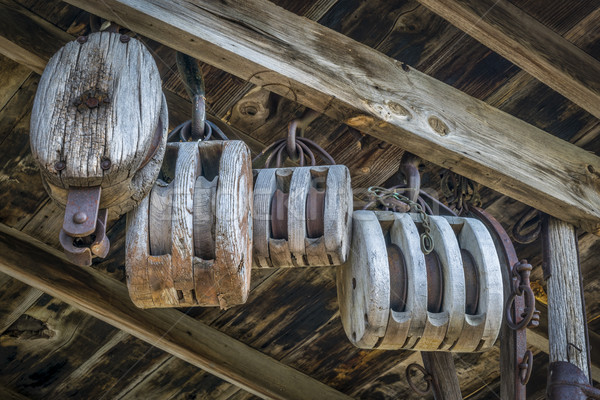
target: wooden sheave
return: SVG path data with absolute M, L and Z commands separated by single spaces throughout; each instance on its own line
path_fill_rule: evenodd
M 244 303 L 249 293 L 252 252 L 251 228 L 252 208 L 252 174 L 250 156 L 247 146 L 242 141 L 210 141 L 206 142 L 169 143 L 167 149 L 161 175 L 149 196 L 127 215 L 126 269 L 128 286 L 131 299 L 139 308 L 198 306 L 218 306 L 225 308 Z
M 168 123 L 166 100 L 162 94 L 160 75 L 153 58 L 141 42 L 131 38 L 120 40 L 122 35 L 102 31 L 66 44 L 50 59 L 41 78 L 33 106 L 31 122 L 31 147 L 33 155 L 40 166 L 43 182 L 50 196 L 64 207 L 67 202 L 68 189 L 100 186 L 102 190 L 99 208 L 109 209 L 109 220 L 123 214 L 138 204 L 151 189 L 160 168 L 166 144 Z
M 254 266 L 259 268 L 276 267 L 320 266 L 341 265 L 346 261 L 349 249 L 352 208 L 353 204 L 350 176 L 348 169 L 342 165 L 268 169 L 255 170 L 253 231 L 254 247 Z M 319 220 L 317 225 L 321 225 L 320 232 L 311 234 L 308 228 L 309 218 Z M 275 237 L 273 224 L 275 219 L 283 220 L 283 228 L 280 237 Z M 278 198 L 282 203 L 280 208 L 274 207 L 276 192 L 280 194 Z
M 434 250 L 428 257 L 435 257 L 441 273 L 439 279 L 433 281 L 420 241 L 421 217 L 415 214 L 374 211 L 355 211 L 353 215 L 353 231 L 350 255 L 346 263 L 337 270 L 338 299 L 342 321 L 346 334 L 353 344 L 360 348 L 403 349 L 434 351 L 474 352 L 489 349 L 497 339 L 502 321 L 503 299 L 502 278 L 497 254 L 490 235 L 481 222 L 470 218 L 429 216 Z M 430 287 L 437 281 L 441 288 L 440 305 L 432 306 L 429 296 L 434 297 Z M 477 278 L 467 285 L 466 257 L 475 268 Z M 404 266 L 394 260 L 393 251 L 398 254 Z

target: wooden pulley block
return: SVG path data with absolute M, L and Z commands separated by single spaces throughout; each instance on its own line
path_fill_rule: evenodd
M 65 214 L 61 242 L 71 260 L 78 264 L 90 264 L 92 255 L 103 256 L 108 250 L 108 240 L 96 240 L 99 234 L 104 238 L 106 219 L 113 220 L 130 210 L 148 194 L 154 183 L 161 165 L 167 139 L 168 118 L 167 105 L 161 90 L 161 78 L 153 58 L 142 43 L 128 36 L 106 31 L 81 37 L 61 48 L 49 61 L 42 75 L 34 102 L 31 121 L 31 150 L 41 170 L 42 180 L 51 198 L 65 208 Z
M 130 297 L 139 308 L 165 307 L 218 306 L 225 309 L 245 302 L 249 293 L 252 252 L 252 174 L 250 156 L 247 146 L 242 141 L 209 141 L 201 142 L 168 143 L 161 174 L 149 196 L 127 215 L 126 261 L 127 280 Z
M 337 274 L 338 299 L 342 321 L 346 334 L 353 344 L 360 348 L 397 349 L 468 352 L 482 351 L 491 347 L 497 338 L 502 320 L 503 300 L 502 278 L 497 253 L 490 235 L 481 222 L 469 218 L 429 216 L 430 234 L 435 249 L 425 256 L 421 247 L 421 235 L 424 229 L 421 216 L 416 214 L 375 211 L 355 211 L 353 215 L 352 241 L 350 255 L 346 263 L 338 267 Z
M 352 208 L 352 193 L 349 170 L 343 165 L 320 166 L 255 170 L 253 231 L 254 245 L 254 266 L 259 268 L 272 267 L 323 266 L 340 265 L 346 261 L 349 248 Z

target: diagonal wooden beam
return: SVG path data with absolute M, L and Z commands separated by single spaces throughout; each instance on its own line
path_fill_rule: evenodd
M 0 271 L 49 294 L 75 307 L 208 372 L 263 398 L 282 399 L 301 399 L 312 398 L 345 399 L 349 397 L 298 371 L 269 357 L 213 328 L 174 309 L 162 309 L 144 310 L 136 308 L 130 301 L 126 285 L 91 268 L 77 267 L 67 262 L 59 251 L 43 244 L 21 232 L 0 224 Z
M 489 48 L 507 59 L 595 116 L 600 118 L 600 62 L 511 3 L 507 0 L 417 0 L 422 4 Z
M 279 93 L 381 139 L 399 146 L 443 167 L 449 168 L 502 193 L 600 235 L 600 158 L 513 117 L 334 31 L 284 10 L 265 0 L 230 1 L 152 0 L 66 0 L 71 4 L 116 22 L 175 49 L 182 51 L 251 82 Z

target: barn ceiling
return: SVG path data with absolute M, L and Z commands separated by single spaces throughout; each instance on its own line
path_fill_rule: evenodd
M 566 46 L 584 63 L 552 69 L 562 54 L 547 53 L 550 60 L 527 66 L 527 60 L 510 57 L 510 43 L 488 43 L 496 52 L 478 42 L 480 32 L 467 30 L 468 35 L 429 9 L 431 1 L 281 0 L 273 4 L 342 34 L 547 133 L 564 141 L 565 150 L 568 142 L 591 155 L 600 155 L 600 138 L 598 78 L 585 72 L 599 70 L 600 44 L 600 1 L 512 0 L 510 4 L 525 12 L 537 37 L 560 38 L 555 47 Z M 69 398 L 244 399 L 256 396 L 172 354 L 158 336 L 144 341 L 130 331 L 126 322 L 118 323 L 103 317 L 102 310 L 65 298 L 49 284 L 45 292 L 9 276 L 0 273 L 0 398 Z M 252 275 L 252 290 L 248 303 L 225 311 L 211 308 L 171 310 L 163 318 L 184 318 L 185 324 L 234 346 L 241 344 L 247 357 L 263 360 L 272 371 L 289 367 L 350 397 L 369 399 L 421 398 L 408 387 L 404 375 L 407 364 L 420 360 L 418 354 L 402 351 L 360 350 L 352 346 L 344 334 L 337 305 L 334 269 L 327 268 L 255 269 Z M 53 261 L 78 279 L 104 283 L 91 287 L 123 293 L 125 279 L 124 264 L 125 218 L 113 222 L 108 232 L 112 248 L 107 259 L 95 261 L 88 275 L 81 276 L 66 263 L 27 246 L 28 237 L 58 249 L 58 232 L 62 224 L 62 211 L 47 197 L 29 147 L 29 124 L 33 100 L 44 64 L 65 43 L 90 32 L 90 13 L 59 0 L 0 0 L 0 241 L 0 252 L 23 255 L 23 262 L 35 274 L 35 264 Z M 269 96 L 270 114 L 265 120 L 241 114 L 236 106 L 256 86 L 254 78 L 244 79 L 202 62 L 206 85 L 209 118 L 231 128 L 235 137 L 244 140 L 255 154 L 287 132 L 287 124 L 304 113 L 306 101 L 285 90 L 264 85 L 262 89 Z M 354 190 L 382 184 L 396 174 L 404 148 L 416 147 L 414 143 L 382 140 L 386 132 L 370 135 L 365 126 L 349 127 L 329 112 L 313 121 L 305 133 L 350 169 Z M 499 399 L 499 346 L 485 353 L 453 355 L 464 399 Z M 539 286 L 537 307 L 542 310 L 542 324 L 528 336 L 536 359 L 527 398 L 544 398 L 548 360 L 547 322 L 539 240 L 516 248 L 520 258 L 527 258 L 534 266 L 532 280 Z M 541 200 L 526 200 L 528 192 L 506 186 L 481 187 L 482 205 L 509 231 L 528 206 L 501 193 L 513 193 L 524 201 L 546 207 L 556 198 L 577 198 L 579 183 L 564 182 Z M 175 64 L 175 51 L 169 46 L 134 32 L 130 32 L 150 49 L 161 73 L 171 128 L 190 118 L 191 105 Z M 600 243 L 596 235 L 579 230 L 580 256 L 591 344 L 600 346 L 600 270 L 598 266 Z M 423 186 L 439 194 L 441 164 L 477 177 L 467 161 L 450 163 L 432 156 L 421 164 Z M 594 381 L 600 380 L 600 354 L 597 347 L 591 349 Z M 527 156 L 551 166 L 544 144 Z M 460 10 L 451 22 L 463 28 L 468 11 Z M 521 26 L 516 38 L 531 35 L 527 26 Z M 141 314 L 138 327 L 153 321 Z M 589 179 L 588 185 L 597 193 L 597 180 Z M 284 378 L 273 371 L 275 382 Z M 40 270 L 51 272 L 53 264 Z M 191 335 L 189 341 L 204 339 Z M 510 2 L 500 0 L 498 7 Z

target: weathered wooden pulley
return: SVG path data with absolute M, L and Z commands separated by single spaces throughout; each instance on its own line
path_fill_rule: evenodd
M 349 248 L 352 207 L 352 194 L 349 171 L 343 164 L 342 165 L 320 166 L 255 170 L 254 205 L 254 266 L 259 267 L 279 267 L 340 265 L 346 261 Z
M 105 256 L 109 245 L 105 235 L 106 219 L 113 219 L 129 211 L 148 194 L 158 174 L 166 146 L 168 122 L 167 105 L 161 90 L 161 79 L 154 60 L 142 43 L 125 35 L 107 32 L 101 32 L 82 37 L 65 45 L 51 58 L 42 75 L 34 102 L 31 123 L 31 150 L 40 167 L 43 182 L 50 196 L 65 209 L 64 224 L 59 237 L 67 255 L 75 264 L 90 265 L 93 256 Z
M 503 308 L 503 288 L 498 256 L 489 232 L 481 222 L 472 218 L 428 216 L 433 249 L 430 254 L 424 255 L 420 236 L 423 230 L 423 217 L 419 214 L 400 213 L 377 211 L 355 211 L 353 215 L 353 229 L 350 255 L 345 265 L 338 267 L 337 276 L 338 298 L 344 329 L 351 342 L 361 348 L 398 349 L 467 352 L 482 351 L 491 347 L 497 339 L 502 320 Z
M 131 299 L 139 308 L 198 306 L 218 306 L 225 308 L 244 303 L 249 293 L 252 256 L 252 174 L 249 150 L 242 141 L 210 141 L 202 142 L 168 143 L 161 173 L 149 196 L 127 215 L 126 266 L 128 287 Z

